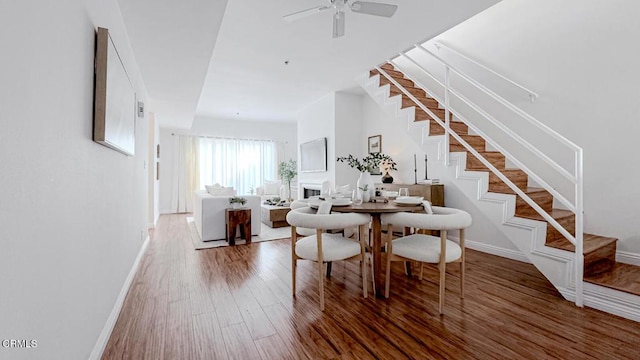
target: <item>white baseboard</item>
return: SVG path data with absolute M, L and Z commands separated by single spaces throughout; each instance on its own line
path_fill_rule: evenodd
M 638 266 L 640 266 L 640 254 L 621 251 L 617 251 L 616 256 L 616 261 L 622 263 Z
M 128 291 L 137 271 L 142 258 L 150 241 L 150 237 L 148 235 L 139 252 L 123 285 L 105 325 L 89 357 L 90 360 L 99 360 L 102 356 L 115 325 L 125 300 Z
M 531 263 L 529 259 L 523 254 L 517 250 L 507 249 L 496 246 L 483 243 L 466 239 L 465 240 L 465 247 L 471 249 L 490 254 L 526 263 Z M 459 243 L 459 237 L 451 236 L 447 236 L 449 240 L 454 240 Z
M 640 323 L 640 297 L 635 295 L 584 282 L 584 304 L 589 307 L 629 319 Z

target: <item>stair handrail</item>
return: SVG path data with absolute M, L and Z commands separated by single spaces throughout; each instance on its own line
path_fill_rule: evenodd
M 529 96 L 530 102 L 534 102 L 539 96 L 537 93 L 521 85 L 499 73 L 491 69 L 485 65 L 461 53 L 455 49 L 448 45 L 439 41 L 432 43 L 439 51 L 441 47 L 445 48 L 458 56 L 475 65 L 492 74 L 497 77 L 526 92 Z
M 455 90 L 449 88 L 449 91 L 455 95 L 478 112 L 493 124 L 514 138 L 526 148 L 544 160 L 548 164 L 564 177 L 575 184 L 576 179 L 569 172 L 536 148 L 527 141 L 510 129 L 502 126 L 498 120 L 483 110 L 476 104 L 467 99 L 466 97 Z M 568 208 L 574 212 L 577 210 L 574 205 L 554 188 L 518 160 L 487 135 L 482 136 L 504 154 L 510 158 L 518 167 L 532 176 L 532 179 L 547 189 L 561 202 Z M 424 69 L 414 60 L 404 54 L 400 54 L 405 58 L 416 66 L 440 85 L 446 88 L 442 83 L 431 74 Z M 430 95 L 440 102 L 447 106 L 447 100 L 443 101 L 440 97 L 430 93 Z M 427 87 L 419 81 L 405 74 L 406 77 L 425 88 Z M 466 121 L 474 131 L 479 132 L 480 130 L 470 122 Z M 393 60 L 388 61 L 396 66 L 401 67 Z M 455 114 L 459 118 L 463 117 L 456 111 Z M 444 160 L 448 165 L 448 158 Z
M 462 71 L 453 66 L 432 52 L 418 43 L 415 47 L 430 55 L 464 79 L 499 102 L 503 105 L 512 110 L 536 127 L 550 135 L 568 147 L 575 151 L 581 150 L 583 149 L 565 137 L 527 113 L 520 108 L 485 86 Z
M 441 120 L 408 91 L 380 67 L 376 66 L 377 70 L 391 82 L 441 126 L 445 129 L 445 160 L 448 165 L 448 152 L 449 134 L 477 158 L 539 214 L 575 246 L 575 269 L 576 305 L 583 306 L 583 287 L 582 280 L 584 258 L 583 253 L 583 149 L 562 136 L 519 108 L 431 52 L 418 44 L 414 47 L 421 49 L 445 65 L 445 84 L 443 84 L 421 65 L 406 55 L 407 50 L 399 54 L 408 59 L 422 71 L 434 80 L 445 89 L 445 123 Z M 573 150 L 575 159 L 575 175 L 571 176 L 566 170 L 539 150 L 526 142 L 526 147 L 574 184 L 575 194 L 575 204 L 573 204 L 547 183 L 523 164 L 460 114 L 457 110 L 450 109 L 449 94 L 453 94 L 501 130 L 511 135 L 513 131 L 488 114 L 477 105 L 456 91 L 450 88 L 449 79 L 450 70 L 454 72 L 467 81 L 554 138 Z M 559 200 L 575 213 L 575 237 L 570 233 L 536 203 L 454 131 L 449 127 L 449 115 L 450 111 L 511 160 Z M 426 91 L 426 86 L 408 75 L 403 74 Z M 438 102 L 443 103 L 442 99 L 429 92 Z M 397 63 L 390 59 L 389 63 L 401 68 Z M 521 139 L 520 135 L 515 137 Z
M 575 245 L 576 239 L 552 217 L 519 188 L 499 170 L 485 158 L 472 146 L 452 129 L 449 128 L 449 135 L 451 135 L 476 157 L 497 176 L 515 192 L 519 195 L 546 220 L 549 222 L 571 242 Z M 380 67 L 374 67 L 413 101 L 435 121 L 444 128 L 447 129 L 446 124 L 440 119 L 414 96 Z M 454 109 L 453 114 L 460 119 L 486 140 L 487 140 L 501 152 L 506 156 L 511 157 L 511 154 L 495 143 L 491 138 L 471 124 L 466 118 L 457 113 Z M 558 194 L 554 189 L 550 189 L 553 194 Z M 405 74 L 406 77 L 415 82 L 415 81 Z

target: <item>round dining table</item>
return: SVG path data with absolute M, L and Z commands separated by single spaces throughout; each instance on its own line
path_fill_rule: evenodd
M 380 298 L 384 296 L 384 282 L 382 278 L 382 237 L 381 214 L 385 213 L 408 212 L 420 211 L 424 209 L 422 205 L 399 205 L 391 201 L 388 202 L 378 201 L 376 202 L 366 202 L 358 205 L 354 204 L 346 206 L 333 206 L 331 211 L 338 212 L 369 213 L 372 218 L 372 226 L 371 233 L 372 237 L 373 269 L 376 297 Z

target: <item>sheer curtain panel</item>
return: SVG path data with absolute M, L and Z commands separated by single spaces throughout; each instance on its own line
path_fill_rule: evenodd
M 273 141 L 214 138 L 199 138 L 199 187 L 203 189 L 207 185 L 218 183 L 222 186 L 233 186 L 239 195 L 249 194 L 251 189 L 262 185 L 265 180 L 272 180 L 277 178 L 277 154 L 276 145 Z
M 174 158 L 173 171 L 173 183 L 171 201 L 171 206 L 177 213 L 192 212 L 192 200 L 193 192 L 200 188 L 199 179 L 199 143 L 198 138 L 187 136 L 178 136 L 177 152 Z

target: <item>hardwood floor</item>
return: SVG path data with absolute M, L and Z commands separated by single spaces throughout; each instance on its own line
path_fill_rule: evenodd
M 531 265 L 468 250 L 465 299 L 459 299 L 458 266 L 448 266 L 445 316 L 438 316 L 437 269 L 427 268 L 424 281 L 404 276 L 401 264 L 393 264 L 390 299 L 363 298 L 358 264 L 349 262 L 333 263 L 332 276 L 325 286 L 326 312 L 319 311 L 316 268 L 312 262 L 299 261 L 296 299 L 291 296 L 290 240 L 281 240 L 197 251 L 193 249 L 184 215 L 162 215 L 129 292 L 113 333 L 104 352 L 103 359 L 312 359 L 320 358 L 403 359 L 640 359 L 640 324 L 595 310 L 579 308 L 562 298 L 548 281 Z

